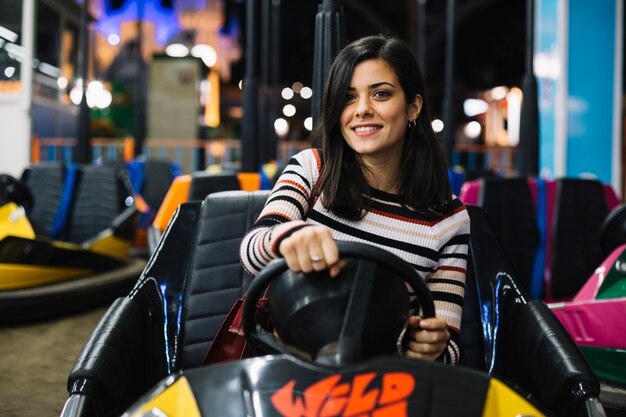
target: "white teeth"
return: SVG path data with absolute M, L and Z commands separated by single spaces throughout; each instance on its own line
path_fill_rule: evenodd
M 366 126 L 364 127 L 359 127 L 355 128 L 355 132 L 365 132 L 372 131 L 377 129 L 377 127 L 370 126 Z

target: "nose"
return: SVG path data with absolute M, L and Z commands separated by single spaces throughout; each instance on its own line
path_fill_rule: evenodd
M 366 117 L 371 116 L 372 112 L 369 100 L 367 98 L 363 98 L 358 100 L 355 110 L 355 116 L 358 117 L 362 118 Z

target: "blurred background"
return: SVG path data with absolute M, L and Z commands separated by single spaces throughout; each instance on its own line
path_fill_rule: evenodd
M 621 194 L 624 173 L 621 167 L 622 147 L 623 5 L 615 0 L 589 6 L 585 1 L 529 0 L 384 0 L 257 0 L 0 0 L 0 134 L 12 156 L 2 161 L 6 171 L 19 173 L 26 163 L 39 160 L 120 160 L 138 157 L 175 159 L 186 172 L 224 166 L 253 172 L 269 161 L 283 161 L 307 143 L 315 118 L 314 68 L 316 16 L 325 7 L 340 15 L 341 44 L 371 33 L 392 33 L 406 40 L 415 50 L 425 73 L 435 130 L 441 134 L 452 167 L 471 177 L 483 175 L 542 175 L 548 177 L 585 174 L 612 184 Z M 535 89 L 525 104 L 531 107 L 529 123 L 522 123 L 522 99 L 528 88 Z M 245 103 L 245 84 L 252 97 Z M 32 58 L 32 69 L 22 63 Z M 86 109 L 80 110 L 84 91 Z M 531 138 L 520 143 L 520 135 Z M 530 84 L 522 86 L 525 75 Z

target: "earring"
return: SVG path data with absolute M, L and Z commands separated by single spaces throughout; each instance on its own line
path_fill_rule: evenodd
M 410 120 L 408 123 L 408 128 L 410 129 L 414 129 L 416 126 L 416 120 Z

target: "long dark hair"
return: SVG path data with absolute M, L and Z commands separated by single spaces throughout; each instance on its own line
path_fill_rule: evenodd
M 412 103 L 418 94 L 422 97 L 422 108 L 414 128 L 407 128 L 400 174 L 398 180 L 400 200 L 403 205 L 422 212 L 434 211 L 438 212 L 452 199 L 445 156 L 432 128 L 429 107 L 422 74 L 414 54 L 408 45 L 398 38 L 382 35 L 366 36 L 351 43 L 337 54 L 331 66 L 325 89 L 321 119 L 313 134 L 313 138 L 321 139 L 324 163 L 320 179 L 321 201 L 325 207 L 341 217 L 355 220 L 361 218 L 368 207 L 370 188 L 365 178 L 359 156 L 345 141 L 340 130 L 340 118 L 344 108 L 350 80 L 354 67 L 365 60 L 380 59 L 386 62 L 398 77 L 408 103 Z

